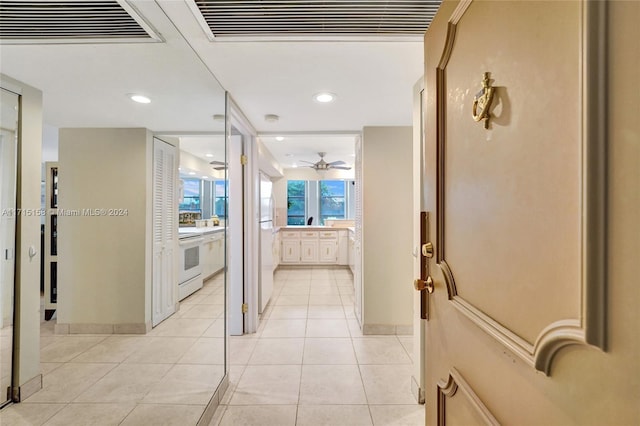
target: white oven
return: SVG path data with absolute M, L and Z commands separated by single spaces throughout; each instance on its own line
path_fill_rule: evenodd
M 201 259 L 200 255 L 201 251 L 201 247 L 204 239 L 200 234 L 189 236 L 181 236 L 179 242 L 180 250 L 179 273 L 179 300 L 183 299 L 199 289 L 203 286 Z

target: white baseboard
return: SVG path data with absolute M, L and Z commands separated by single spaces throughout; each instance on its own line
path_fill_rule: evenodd
M 402 325 L 374 324 L 364 324 L 362 328 L 363 335 L 413 335 L 413 326 Z

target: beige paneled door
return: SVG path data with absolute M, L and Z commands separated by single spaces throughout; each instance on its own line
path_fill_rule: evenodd
M 638 223 L 625 221 L 629 213 L 618 208 L 619 197 L 638 214 L 638 180 L 621 186 L 614 176 L 626 167 L 637 177 L 637 117 L 624 121 L 624 111 L 614 116 L 611 111 L 624 104 L 638 112 L 638 84 L 630 78 L 631 90 L 619 84 L 628 69 L 638 70 L 637 49 L 627 40 L 638 40 L 636 2 L 560 1 L 445 1 L 425 37 L 425 192 L 434 256 L 429 262 L 435 287 L 426 324 L 426 423 L 448 425 L 497 424 L 532 425 L 639 424 L 638 355 L 637 268 L 623 259 L 638 253 L 617 252 L 620 247 L 637 247 Z M 623 159 L 615 153 L 626 149 L 636 157 Z M 619 229 L 620 223 L 628 223 L 627 233 Z

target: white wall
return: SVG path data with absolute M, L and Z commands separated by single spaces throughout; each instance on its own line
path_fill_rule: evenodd
M 412 328 L 413 314 L 413 301 L 412 276 L 413 268 L 412 245 L 412 207 L 413 199 L 412 150 L 413 146 L 412 127 L 364 127 L 362 140 L 363 200 L 362 248 L 363 256 L 362 274 L 364 305 L 364 316 L 363 333 L 368 334 L 408 334 Z
M 58 128 L 47 124 L 43 124 L 42 149 L 42 162 L 53 162 L 58 160 Z
M 150 236 L 151 134 L 145 129 L 60 129 L 59 148 L 59 208 L 68 210 L 99 209 L 127 209 L 124 216 L 67 216 L 59 215 L 58 228 L 59 287 L 58 292 L 58 330 L 73 333 L 102 332 L 145 332 L 150 320 L 150 293 L 151 289 L 149 243 Z
M 40 272 L 40 216 L 19 215 L 17 219 L 16 274 L 16 288 L 15 299 L 17 343 L 17 381 L 20 387 L 20 398 L 23 399 L 41 388 L 40 351 L 40 294 L 39 290 Z M 19 123 L 21 138 L 20 142 L 19 171 L 18 208 L 34 210 L 40 209 L 42 130 L 42 92 L 36 89 L 4 75 L 0 75 L 0 83 L 2 87 L 21 94 L 21 118 Z M 30 246 L 37 250 L 37 254 L 32 257 L 28 256 Z

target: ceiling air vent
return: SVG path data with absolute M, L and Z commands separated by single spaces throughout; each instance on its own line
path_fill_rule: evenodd
M 126 1 L 4 1 L 0 2 L 0 42 L 7 44 L 16 43 L 75 43 L 149 41 L 157 41 L 161 38 Z
M 340 0 L 275 1 L 267 0 L 192 0 L 196 3 L 193 8 L 202 24 L 206 24 L 205 31 L 212 37 L 253 37 L 346 36 L 423 36 L 440 5 L 440 0 L 423 1 L 413 0 L 354 0 L 350 1 Z

